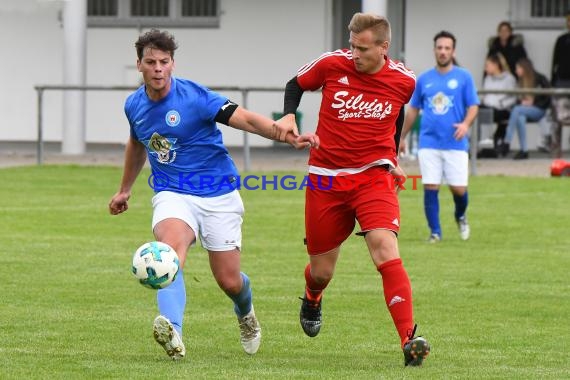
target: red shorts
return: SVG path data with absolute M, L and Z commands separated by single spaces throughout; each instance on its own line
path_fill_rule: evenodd
M 305 222 L 307 250 L 310 255 L 316 255 L 324 253 L 337 247 L 348 238 L 353 231 L 357 220 L 360 226 L 359 234 L 376 229 L 385 229 L 393 231 L 397 234 L 399 230 L 400 218 L 399 205 L 394 183 L 394 178 L 386 168 L 377 166 L 358 174 L 332 177 L 309 174 L 309 184 L 306 189 Z

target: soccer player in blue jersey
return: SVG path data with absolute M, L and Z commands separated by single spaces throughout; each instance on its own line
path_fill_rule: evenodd
M 233 302 L 239 325 L 241 345 L 247 354 L 256 354 L 261 340 L 261 329 L 254 312 L 250 279 L 240 270 L 241 227 L 244 208 L 237 188 L 239 183 L 237 169 L 222 141 L 222 134 L 215 123 L 220 123 L 272 139 L 287 142 L 299 149 L 308 146 L 318 147 L 318 137 L 308 132 L 299 136 L 294 128 L 288 129 L 270 119 L 242 108 L 228 99 L 194 82 L 172 76 L 177 43 L 170 33 L 153 29 L 139 37 L 135 44 L 138 59 L 137 68 L 142 74 L 145 83 L 125 101 L 125 113 L 130 125 L 130 136 L 126 146 L 124 168 L 119 190 L 112 198 L 109 204 L 110 213 L 115 216 L 127 210 L 133 184 L 148 158 L 153 173 L 147 182 L 154 188 L 152 227 L 155 238 L 172 246 L 179 256 L 180 268 L 184 267 L 188 250 L 198 237 L 208 253 L 211 270 L 219 286 Z M 157 299 L 160 314 L 153 322 L 154 338 L 172 359 L 180 359 L 186 354 L 182 338 L 183 317 L 186 301 L 186 292 L 183 274 L 181 270 L 174 282 L 166 288 L 158 290 Z
M 403 127 L 400 147 L 401 151 L 405 151 L 405 139 L 421 109 L 422 113 L 420 127 L 418 156 L 424 189 L 424 210 L 431 233 L 428 241 L 434 243 L 441 240 L 442 234 L 439 217 L 439 203 L 438 194 L 440 186 L 444 181 L 449 185 L 455 204 L 455 216 L 461 239 L 469 240 L 470 230 L 466 215 L 468 203 L 468 135 L 469 129 L 477 115 L 479 102 L 475 85 L 471 74 L 465 69 L 454 64 L 456 39 L 451 32 L 442 31 L 434 36 L 434 50 L 436 66 L 420 75 L 410 102 Z

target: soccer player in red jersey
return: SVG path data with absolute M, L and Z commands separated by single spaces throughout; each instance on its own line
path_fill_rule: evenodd
M 322 319 L 321 311 L 322 295 L 333 276 L 341 244 L 351 235 L 358 220 L 361 229 L 357 234 L 364 237 L 373 262 L 382 278 L 385 301 L 401 340 L 406 365 L 418 366 L 429 353 L 429 344 L 423 337 L 414 337 L 415 329 L 413 314 L 411 284 L 399 254 L 397 237 L 400 221 L 397 187 L 394 179 L 404 174 L 398 165 L 397 150 L 404 114 L 404 106 L 409 100 L 415 88 L 415 75 L 402 64 L 389 58 L 387 54 L 390 43 L 390 24 L 386 18 L 369 13 L 355 13 L 348 27 L 350 34 L 350 50 L 338 50 L 326 53 L 300 68 L 296 76 L 287 83 L 284 98 L 284 116 L 279 122 L 285 125 L 296 124 L 295 115 L 304 91 L 323 90 L 316 133 L 320 139 L 320 148 L 311 150 L 309 161 L 309 183 L 306 189 L 305 224 L 307 249 L 310 261 L 305 270 L 306 286 L 300 313 L 301 326 L 308 336 L 313 337 L 319 333 Z

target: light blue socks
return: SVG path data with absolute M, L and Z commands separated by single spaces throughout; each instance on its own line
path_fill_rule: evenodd
M 237 316 L 241 318 L 246 315 L 251 311 L 252 305 L 252 290 L 250 285 L 250 281 L 248 277 L 245 273 L 241 272 L 241 276 L 243 281 L 242 290 L 237 294 L 226 294 L 231 298 L 234 303 L 234 310 Z
M 186 302 L 186 291 L 182 271 L 180 270 L 174 282 L 164 289 L 159 289 L 157 292 L 157 297 L 158 307 L 160 314 L 169 319 L 181 337 L 182 335 L 182 326 L 184 313 Z

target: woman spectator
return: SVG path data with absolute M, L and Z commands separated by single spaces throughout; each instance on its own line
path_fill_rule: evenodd
M 524 47 L 522 36 L 513 34 L 513 29 L 511 24 L 505 20 L 498 24 L 497 32 L 498 36 L 491 40 L 489 47 L 488 56 L 494 53 L 501 53 L 507 61 L 511 73 L 517 77 L 515 67 L 517 62 L 522 58 L 527 58 L 527 53 Z
M 494 149 L 498 151 L 504 140 L 511 109 L 517 103 L 517 97 L 511 94 L 497 93 L 486 94 L 481 97 L 481 107 L 493 109 L 493 120 L 497 125 L 493 138 Z M 511 90 L 516 88 L 517 84 L 515 77 L 511 73 L 505 58 L 499 53 L 492 53 L 486 58 L 485 65 L 485 77 L 483 83 L 483 90 Z
M 551 98 L 547 95 L 532 95 L 526 94 L 519 97 L 519 103 L 512 110 L 509 119 L 504 143 L 502 145 L 501 152 L 503 156 L 507 155 L 510 149 L 510 145 L 515 130 L 517 131 L 520 145 L 520 150 L 514 157 L 514 159 L 528 159 L 528 153 L 526 135 L 526 121 L 532 121 L 537 122 L 545 116 L 547 110 L 550 106 Z M 518 61 L 516 65 L 516 72 L 519 78 L 518 83 L 520 89 L 541 88 L 546 88 L 550 87 L 548 79 L 543 74 L 536 72 L 531 61 L 527 58 L 523 58 Z

